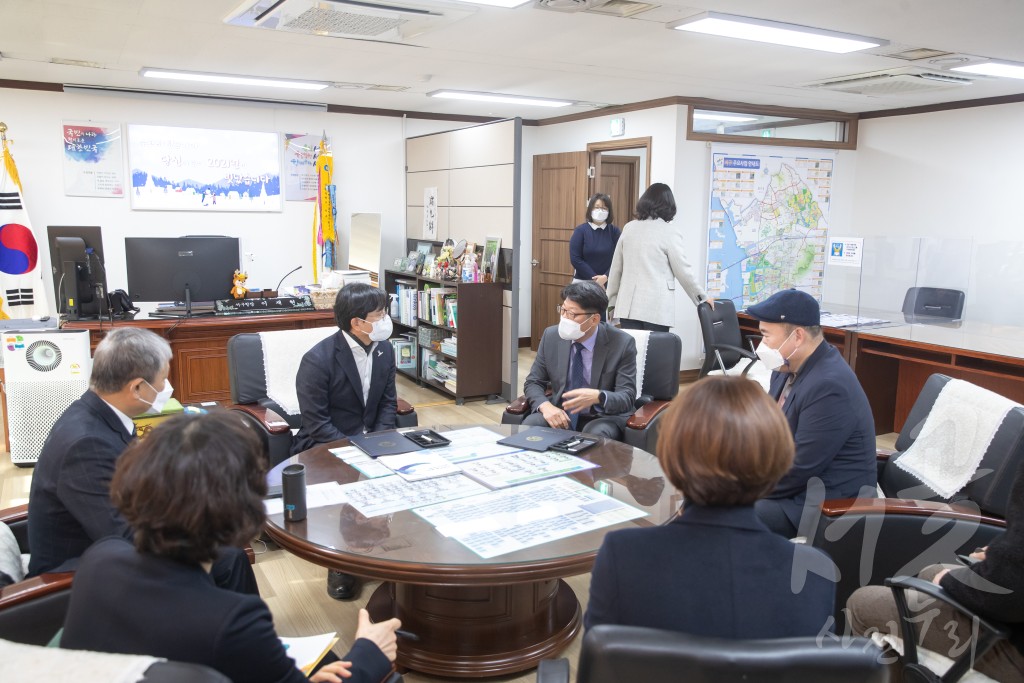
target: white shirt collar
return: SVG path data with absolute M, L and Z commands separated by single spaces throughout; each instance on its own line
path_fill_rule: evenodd
M 607 221 L 605 224 L 601 225 L 597 225 L 592 222 L 589 223 L 593 230 L 602 230 L 606 228 L 607 226 Z
M 125 428 L 126 432 L 130 435 L 134 434 L 135 430 L 135 424 L 131 417 L 127 415 L 110 403 L 100 398 L 112 410 L 122 423 Z

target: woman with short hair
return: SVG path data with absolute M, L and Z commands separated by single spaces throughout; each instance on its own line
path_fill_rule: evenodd
M 624 226 L 613 255 L 607 286 L 611 316 L 620 320 L 621 328 L 668 332 L 674 323 L 675 287 L 677 281 L 695 306 L 707 300 L 713 306 L 713 301 L 699 284 L 683 248 L 682 227 L 673 223 L 676 213 L 676 203 L 670 187 L 662 183 L 654 183 L 645 191 L 636 204 L 635 219 Z
M 769 531 L 756 516 L 753 503 L 770 491 L 792 465 L 795 451 L 791 431 L 780 409 L 757 384 L 741 377 L 706 377 L 676 397 L 662 419 L 656 450 L 666 478 L 683 493 L 683 512 L 665 526 L 614 531 L 606 535 L 593 569 L 585 627 L 604 623 L 659 628 L 704 636 L 744 639 L 813 636 L 828 630 L 834 606 L 834 582 L 825 576 L 832 562 L 819 550 L 791 542 Z
M 586 207 L 585 222 L 576 227 L 570 239 L 570 260 L 574 269 L 573 282 L 591 280 L 604 287 L 606 287 L 613 254 L 622 230 L 615 226 L 611 199 L 607 194 L 597 193 L 590 198 Z
M 361 609 L 355 643 L 343 661 L 332 661 L 307 680 L 291 660 L 276 634 L 269 609 L 257 595 L 245 595 L 216 587 L 208 572 L 220 546 L 242 545 L 257 535 L 265 520 L 266 468 L 259 437 L 235 413 L 224 411 L 205 415 L 182 415 L 167 420 L 142 440 L 134 442 L 119 459 L 111 485 L 111 499 L 134 530 L 134 545 L 120 536 L 100 540 L 85 552 L 75 577 L 61 647 L 114 653 L 148 655 L 212 667 L 238 683 L 339 683 L 377 683 L 390 673 L 396 652 L 395 631 L 398 619 L 371 625 L 366 611 Z

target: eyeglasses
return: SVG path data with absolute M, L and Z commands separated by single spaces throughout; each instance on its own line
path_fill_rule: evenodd
M 562 317 L 569 317 L 575 319 L 584 316 L 589 316 L 597 314 L 595 312 L 575 311 L 564 308 L 562 305 L 556 306 L 556 312 Z

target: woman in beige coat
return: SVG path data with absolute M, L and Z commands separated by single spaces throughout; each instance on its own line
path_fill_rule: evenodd
M 684 253 L 682 229 L 671 222 L 676 214 L 676 204 L 670 188 L 662 183 L 654 183 L 646 190 L 636 205 L 636 219 L 624 225 L 613 256 L 607 288 L 611 315 L 620 319 L 621 328 L 667 332 L 674 322 L 675 286 L 677 281 L 695 305 L 707 300 L 713 303 L 696 279 L 692 268 Z

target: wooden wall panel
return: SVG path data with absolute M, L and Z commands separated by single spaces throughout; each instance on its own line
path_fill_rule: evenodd
M 450 171 L 446 170 L 433 171 L 413 172 L 407 173 L 407 206 L 423 206 L 424 200 L 424 188 L 429 187 L 437 187 L 438 206 L 450 206 Z
M 458 168 L 515 163 L 515 122 L 511 120 L 504 122 L 466 128 L 450 132 L 451 138 L 450 168 Z
M 408 139 L 406 143 L 407 158 L 406 163 L 408 172 L 414 172 L 436 170 L 446 170 L 451 167 L 450 158 L 451 132 Z
M 456 239 L 464 239 L 483 245 L 487 236 L 497 236 L 502 238 L 502 248 L 512 247 L 513 229 L 513 207 L 474 207 L 454 206 L 449 209 L 450 213 L 449 228 L 452 237 Z
M 514 165 L 507 164 L 494 166 L 452 169 L 450 179 L 450 206 L 478 207 L 512 206 L 514 202 L 513 196 L 514 180 Z
M 427 239 L 423 234 L 423 206 L 412 206 L 407 208 L 407 237 L 415 239 Z M 438 208 L 437 225 L 437 235 L 434 239 L 440 241 L 450 238 L 449 222 L 450 224 L 450 208 L 442 206 Z M 400 255 L 404 256 L 407 254 L 403 253 Z

